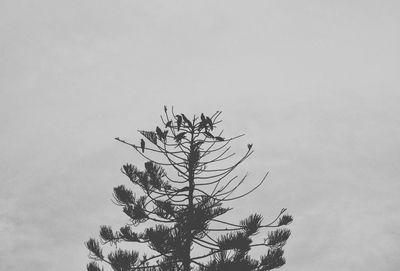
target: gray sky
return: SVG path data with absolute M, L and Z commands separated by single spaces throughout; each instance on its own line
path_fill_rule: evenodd
M 400 215 L 399 198 L 400 153 L 399 90 L 400 6 L 398 1 L 108 1 L 101 0 L 34 1 L 2 0 L 0 4 L 0 119 L 1 125 L 0 270 L 85 270 L 88 253 L 82 242 L 96 235 L 101 224 L 121 225 L 128 220 L 110 200 L 113 186 L 129 183 L 118 170 L 126 162 L 143 163 L 135 153 L 113 140 L 115 136 L 138 141 L 137 129 L 152 129 L 157 125 L 164 105 L 174 105 L 177 111 L 188 115 L 221 110 L 226 135 L 246 132 L 246 139 L 235 143 L 235 148 L 245 151 L 247 142 L 253 142 L 256 152 L 238 172 L 250 171 L 249 185 L 257 181 L 267 170 L 271 171 L 268 181 L 257 193 L 237 204 L 232 220 L 246 216 L 250 209 L 271 218 L 284 206 L 296 219 L 290 227 L 293 233 L 286 247 L 287 264 L 281 270 L 397 270 L 400 263 Z

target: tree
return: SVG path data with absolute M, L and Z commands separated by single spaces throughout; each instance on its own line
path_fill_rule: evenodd
M 199 115 L 189 119 L 183 114 L 175 114 L 172 107 L 171 114 L 164 106 L 164 114 L 161 118 L 163 125 L 163 129 L 157 126 L 155 131 L 138 131 L 144 137 L 138 146 L 116 137 L 116 140 L 131 147 L 146 159 L 143 171 L 131 164 L 124 165 L 121 170 L 141 193 L 137 194 L 123 185 L 114 188 L 114 203 L 122 207 L 123 211 L 130 219 L 130 223 L 115 231 L 109 226 L 100 226 L 100 241 L 92 238 L 85 243 L 90 252 L 89 256 L 93 261 L 86 266 L 89 271 L 101 271 L 99 262 L 107 263 L 116 271 L 140 270 L 165 271 L 191 270 L 208 271 L 248 271 L 253 270 L 262 271 L 277 268 L 284 264 L 283 247 L 290 235 L 290 230 L 280 227 L 292 223 L 292 216 L 285 214 L 286 209 L 282 209 L 273 221 L 264 224 L 261 214 L 253 214 L 238 222 L 229 221 L 219 218 L 232 209 L 222 205 L 228 202 L 240 199 L 250 194 L 262 184 L 267 176 L 268 172 L 258 184 L 242 194 L 236 194 L 239 187 L 244 183 L 246 176 L 239 179 L 237 175 L 232 177 L 232 172 L 253 153 L 252 144 L 248 144 L 246 151 L 238 160 L 229 166 L 224 166 L 236 153 L 230 153 L 230 142 L 244 135 L 228 138 L 222 137 L 222 131 L 218 132 L 220 110 L 211 116 Z M 120 243 L 146 244 L 156 253 L 149 255 L 121 248 Z M 266 254 L 257 259 L 252 258 L 249 253 L 254 247 L 266 247 Z M 255 242 L 255 236 L 264 228 L 278 228 L 267 233 L 261 241 Z M 104 257 L 103 249 L 105 244 L 115 245 L 116 249 Z M 150 226 L 138 233 L 132 229 L 144 222 Z

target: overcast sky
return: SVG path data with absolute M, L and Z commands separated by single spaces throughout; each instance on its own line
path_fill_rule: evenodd
M 236 221 L 254 211 L 262 213 L 267 221 L 285 206 L 295 219 L 290 227 L 292 233 L 285 250 L 287 263 L 281 270 L 308 270 L 397 270 L 400 263 L 400 165 L 400 89 L 400 3 L 396 1 L 195 1 L 46 0 L 36 1 L 0 0 L 0 7 L 0 160 L 0 269 L 11 271 L 27 270 L 50 271 L 84 270 L 88 260 L 84 240 L 97 235 L 100 224 L 123 226 L 128 219 L 111 201 L 112 187 L 129 182 L 119 171 L 122 164 L 129 162 L 140 165 L 144 162 L 133 151 L 112 140 L 116 136 L 138 142 L 137 129 L 152 129 L 158 124 L 164 105 L 174 105 L 177 111 L 188 115 L 221 111 L 226 136 L 246 133 L 246 138 L 233 144 L 240 153 L 251 141 L 256 152 L 237 173 L 250 172 L 248 185 L 255 183 L 267 170 L 271 171 L 267 183 L 252 196 L 237 203 L 229 219 Z

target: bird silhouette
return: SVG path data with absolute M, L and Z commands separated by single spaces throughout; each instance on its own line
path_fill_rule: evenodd
M 213 130 L 213 124 L 212 120 L 208 117 L 206 117 L 207 122 L 211 130 Z
M 203 113 L 201 113 L 201 121 L 198 128 L 200 130 L 204 128 L 207 128 L 207 122 L 206 118 L 205 118 Z
M 157 126 L 156 129 L 157 136 L 158 136 L 160 140 L 163 139 L 163 134 L 160 128 Z
M 145 142 L 142 138 L 141 141 L 141 147 L 142 153 L 144 153 L 145 147 Z
M 184 121 L 191 127 L 192 127 L 192 124 L 188 118 L 183 114 L 181 114 Z
M 180 142 L 185 136 L 185 133 L 187 132 L 183 132 L 175 136 L 175 138 L 176 142 Z
M 177 126 L 179 132 L 182 122 L 182 118 L 179 114 L 177 117 Z
M 204 121 L 205 123 L 206 119 L 203 113 L 201 113 L 201 119 L 203 123 Z

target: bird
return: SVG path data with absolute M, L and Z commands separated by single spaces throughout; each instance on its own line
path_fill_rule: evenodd
M 208 117 L 206 117 L 207 122 L 210 127 L 211 130 L 213 130 L 213 124 L 212 120 Z
M 178 132 L 180 129 L 180 127 L 182 123 L 182 118 L 179 114 L 177 117 L 177 124 Z
M 188 118 L 183 114 L 181 114 L 183 119 L 186 123 L 188 123 L 189 126 L 192 127 L 192 124 Z
M 145 146 L 145 142 L 142 138 L 141 141 L 141 148 L 143 154 L 144 152 Z
M 181 132 L 180 134 L 176 135 L 174 139 L 177 141 L 175 142 L 179 142 L 185 137 L 185 133 L 187 132 Z
M 208 122 L 205 117 L 203 113 L 201 113 L 201 121 L 199 126 L 199 130 L 203 129 L 203 128 L 207 129 Z
M 204 121 L 205 123 L 206 119 L 203 113 L 201 113 L 201 119 L 203 123 Z
M 163 134 L 160 128 L 157 126 L 156 128 L 156 132 L 160 140 L 162 139 L 163 135 Z
M 168 130 L 165 130 L 162 134 L 163 139 L 166 140 L 168 132 Z

